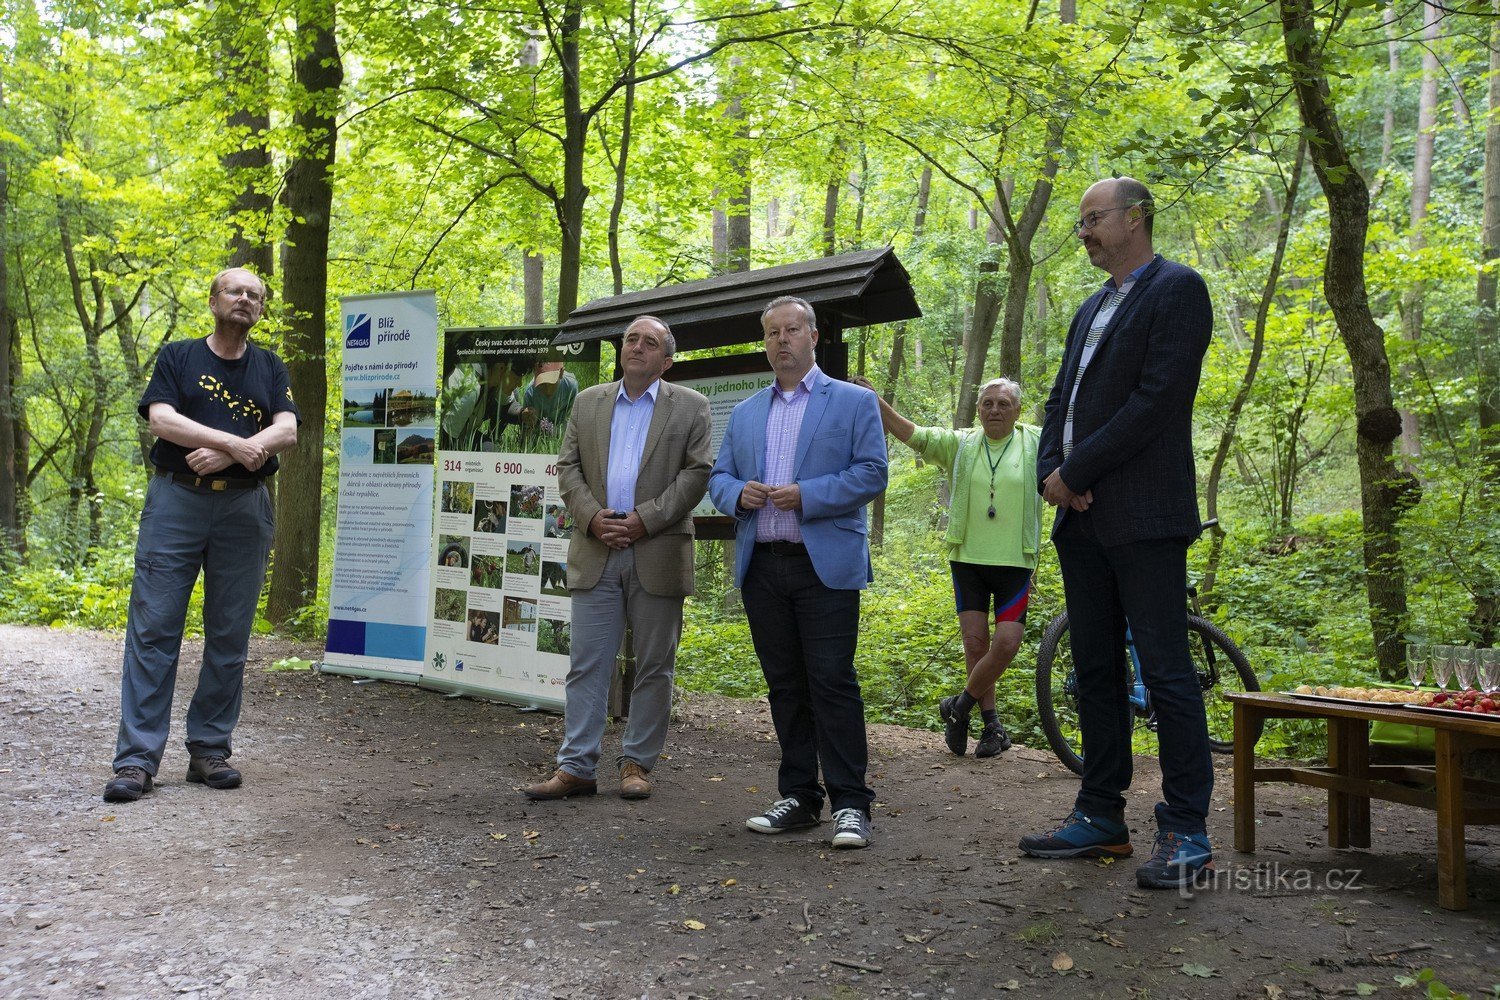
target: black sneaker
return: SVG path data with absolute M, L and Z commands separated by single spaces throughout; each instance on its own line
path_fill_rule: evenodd
M 969 734 L 969 719 L 967 715 L 959 716 L 955 709 L 955 705 L 958 696 L 949 696 L 940 700 L 939 705 L 940 715 L 944 724 L 944 733 L 947 746 L 954 755 L 962 756 L 966 753 Z
M 190 783 L 201 783 L 215 789 L 230 789 L 238 787 L 242 781 L 241 773 L 229 765 L 224 756 L 216 754 L 201 756 L 191 755 L 186 780 Z
M 774 834 L 817 826 L 821 822 L 818 813 L 802 805 L 796 798 L 788 797 L 775 802 L 764 814 L 749 818 L 746 822 L 747 829 L 761 834 Z
M 835 832 L 832 841 L 832 846 L 837 849 L 854 849 L 867 847 L 871 838 L 871 825 L 868 816 L 860 809 L 851 807 L 834 811 Z
M 153 789 L 153 777 L 144 769 L 137 766 L 127 766 L 116 771 L 113 778 L 106 783 L 103 792 L 103 800 L 107 802 L 123 802 L 136 801 Z
M 986 724 L 975 748 L 974 757 L 979 758 L 987 758 L 996 756 L 1012 746 L 1012 742 L 1005 728 L 999 722 Z

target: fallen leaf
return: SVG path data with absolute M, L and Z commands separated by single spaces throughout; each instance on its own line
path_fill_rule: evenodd
M 683 920 L 683 926 L 691 930 L 703 930 L 707 927 L 705 924 L 695 919 Z
M 712 776 L 707 779 L 712 782 L 721 782 L 725 780 L 722 776 Z
M 681 890 L 680 885 L 673 883 L 666 892 L 671 895 L 675 895 L 679 894 Z
M 727 887 L 737 885 L 737 879 L 733 878 L 729 878 L 722 881 L 721 884 L 722 886 Z
M 1209 978 L 1218 977 L 1220 974 L 1217 970 L 1206 966 L 1190 963 L 1185 963 L 1180 967 L 1180 971 L 1185 975 L 1200 978 Z
M 507 833 L 491 833 L 490 837 L 497 841 L 503 841 L 509 838 Z
M 1281 1000 L 1284 995 L 1284 990 L 1278 985 L 1271 983 L 1265 983 L 1264 990 L 1268 1000 Z
M 1117 948 L 1124 948 L 1125 944 L 1112 936 L 1107 932 L 1100 932 L 1098 939 L 1112 947 Z
M 1355 989 L 1357 995 L 1363 997 L 1371 996 L 1377 992 L 1377 988 L 1372 984 L 1362 982 L 1356 984 Z
M 999 983 L 993 984 L 993 988 L 1004 990 L 1015 990 L 1019 989 L 1021 984 L 1015 979 L 1010 979 L 1003 983 Z
M 523 831 L 524 838 L 528 840 L 533 840 L 539 837 L 539 831 Z
M 1071 957 L 1066 952 L 1059 952 L 1053 959 L 1051 964 L 1054 971 L 1063 972 L 1073 969 L 1074 963 Z

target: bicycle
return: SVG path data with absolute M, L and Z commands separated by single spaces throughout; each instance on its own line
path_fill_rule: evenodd
M 1245 655 L 1218 627 L 1202 616 L 1195 586 L 1187 588 L 1189 647 L 1204 695 L 1212 751 L 1227 754 L 1233 751 L 1233 705 L 1222 695 L 1227 691 L 1259 691 L 1260 685 Z M 1039 646 L 1035 672 L 1035 686 L 1040 724 L 1053 752 L 1071 771 L 1082 775 L 1083 763 L 1077 708 L 1077 686 L 1068 639 L 1068 617 L 1066 611 L 1049 622 Z M 1127 685 L 1134 723 L 1132 747 L 1136 736 L 1155 733 L 1157 726 L 1148 691 L 1141 677 L 1139 656 L 1127 623 L 1126 636 Z M 1260 736 L 1261 722 L 1257 722 L 1253 740 Z M 1205 522 L 1203 530 L 1211 528 L 1216 521 Z

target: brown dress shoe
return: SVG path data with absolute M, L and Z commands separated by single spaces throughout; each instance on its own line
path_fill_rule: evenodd
M 547 781 L 531 785 L 522 789 L 523 794 L 532 800 L 548 800 L 559 799 L 577 795 L 594 795 L 597 790 L 596 780 L 579 778 L 559 768 Z
M 621 764 L 620 770 L 621 786 L 621 796 L 626 799 L 641 799 L 648 798 L 652 792 L 652 787 L 646 776 L 647 772 L 643 769 L 641 765 L 633 761 L 626 761 Z

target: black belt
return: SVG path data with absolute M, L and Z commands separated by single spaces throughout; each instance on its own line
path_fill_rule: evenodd
M 767 542 L 756 542 L 756 549 L 769 552 L 779 556 L 786 556 L 797 555 L 804 556 L 808 555 L 808 551 L 804 543 L 790 541 L 779 540 Z
M 256 478 L 226 478 L 202 477 L 156 468 L 155 475 L 170 478 L 174 483 L 218 491 L 248 489 L 260 486 L 264 481 Z

